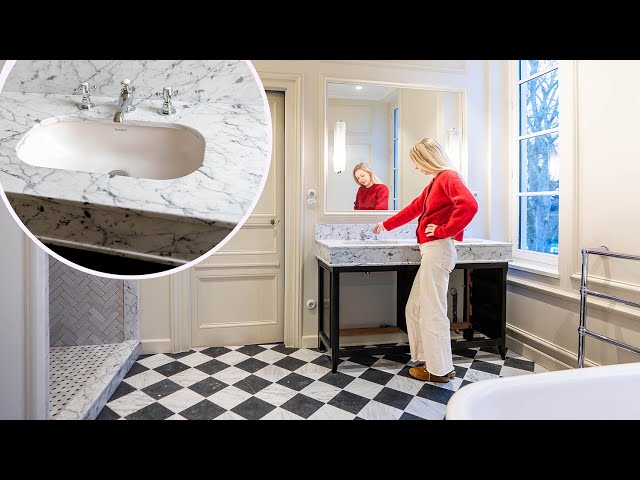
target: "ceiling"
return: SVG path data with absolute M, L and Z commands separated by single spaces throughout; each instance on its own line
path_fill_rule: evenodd
M 350 99 L 379 101 L 397 88 L 393 87 L 381 86 L 373 85 L 361 84 L 362 89 L 358 90 L 354 87 L 359 84 L 333 83 L 329 82 L 327 86 L 327 92 L 328 98 Z

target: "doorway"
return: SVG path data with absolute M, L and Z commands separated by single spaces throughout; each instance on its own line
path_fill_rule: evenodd
M 281 92 L 267 91 L 272 123 L 273 146 L 270 168 L 262 194 L 254 210 L 243 226 L 222 248 L 193 268 L 191 281 L 192 347 L 234 345 L 244 345 L 284 341 L 284 283 L 285 262 L 284 253 L 285 241 L 284 188 L 285 174 L 284 135 L 285 125 L 284 104 L 285 94 Z

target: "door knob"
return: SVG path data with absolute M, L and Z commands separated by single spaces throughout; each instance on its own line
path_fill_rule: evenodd
M 275 225 L 276 221 L 273 217 L 270 221 L 271 225 Z

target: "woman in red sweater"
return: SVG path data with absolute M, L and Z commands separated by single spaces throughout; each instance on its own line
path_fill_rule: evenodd
M 452 360 L 449 321 L 447 315 L 447 296 L 449 276 L 457 261 L 457 255 L 453 240 L 462 240 L 464 228 L 471 222 L 478 209 L 478 204 L 458 174 L 451 166 L 444 149 L 434 140 L 425 138 L 411 148 L 410 156 L 416 168 L 426 175 L 434 175 L 433 179 L 412 203 L 392 217 L 375 225 L 373 230 L 377 234 L 385 230 L 392 230 L 418 217 L 417 237 L 421 253 L 421 264 L 413 285 L 406 307 L 407 330 L 412 361 L 426 363 L 408 370 L 411 376 L 419 380 L 444 383 L 456 376 Z
M 355 181 L 360 187 L 357 192 L 354 207 L 355 210 L 388 210 L 388 203 L 389 191 L 387 186 L 379 180 L 371 169 L 364 163 L 358 163 L 353 170 L 353 176 Z

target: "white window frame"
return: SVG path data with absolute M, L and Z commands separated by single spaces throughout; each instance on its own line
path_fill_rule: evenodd
M 560 203 L 562 187 L 557 191 L 551 192 L 531 192 L 527 194 L 521 194 L 519 190 L 520 186 L 520 140 L 547 133 L 561 132 L 561 126 L 533 134 L 520 135 L 520 85 L 528 80 L 545 74 L 557 68 L 559 85 L 558 93 L 561 94 L 562 90 L 560 86 L 562 81 L 562 62 L 558 62 L 557 66 L 543 70 L 522 80 L 519 77 L 520 60 L 509 60 L 508 75 L 510 94 L 509 134 L 510 178 L 510 227 L 514 264 L 509 266 L 520 267 L 525 270 L 541 273 L 557 274 L 558 264 L 561 250 L 557 255 L 520 249 L 520 236 L 519 213 L 521 197 L 553 193 L 559 196 Z M 560 158 L 562 158 L 563 149 L 562 145 L 563 137 L 561 133 L 560 140 Z M 563 178 L 560 174 L 560 185 L 563 185 Z M 559 235 L 561 228 L 559 216 Z
M 400 146 L 399 141 L 399 107 L 396 105 L 391 108 L 392 116 L 391 121 L 392 131 L 391 154 L 393 158 L 393 165 L 391 182 L 394 187 L 393 198 L 393 210 L 398 210 L 397 205 L 399 201 L 399 184 L 400 180 L 399 171 L 399 166 L 400 162 L 399 155 Z M 394 148 L 397 144 L 397 150 L 394 154 Z M 397 118 L 398 125 L 396 129 L 396 120 Z

